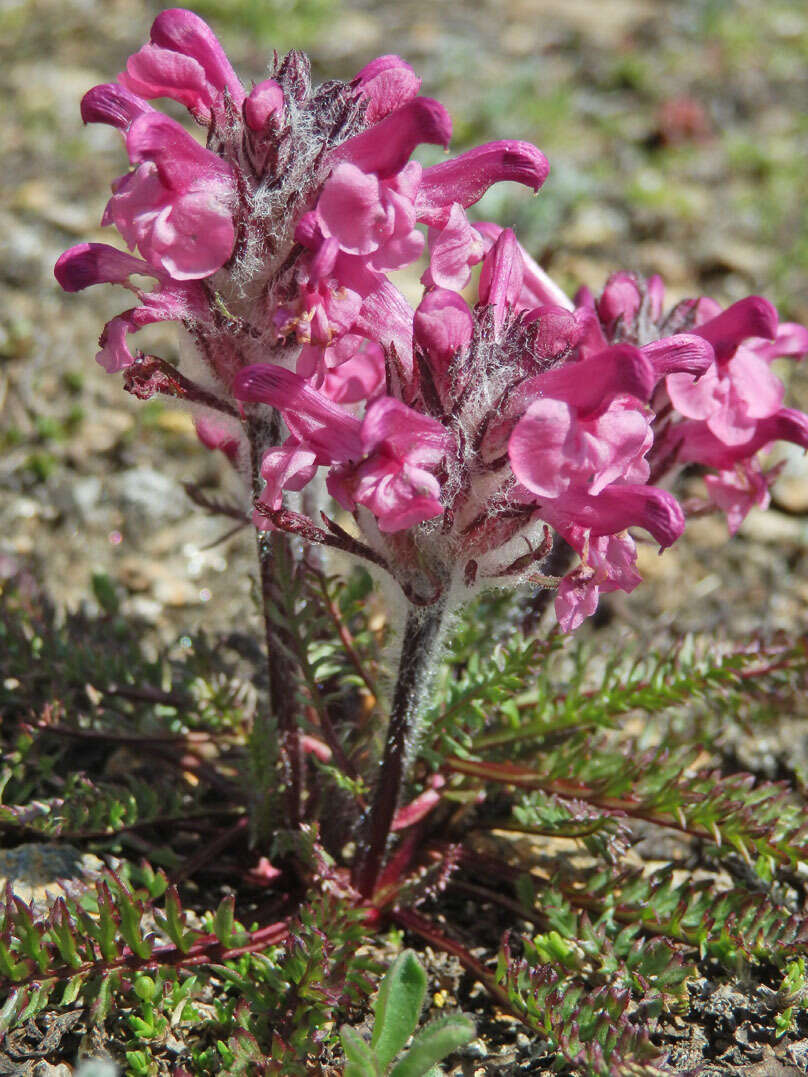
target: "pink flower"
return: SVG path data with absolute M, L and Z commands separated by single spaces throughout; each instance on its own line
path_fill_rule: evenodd
M 123 87 L 144 98 L 169 97 L 185 105 L 199 121 L 209 123 L 212 113 L 222 111 L 225 93 L 229 96 L 236 108 L 240 108 L 244 97 L 244 91 L 218 40 L 205 22 L 191 11 L 175 8 L 162 11 L 152 25 L 150 42 L 129 58 L 125 71 L 118 78 Z
M 296 368 L 298 374 L 310 381 L 314 387 L 320 389 L 332 400 L 338 403 L 354 403 L 373 397 L 384 384 L 384 357 L 379 344 L 354 334 L 340 336 L 332 346 L 305 345 L 299 355 Z
M 422 278 L 424 284 L 461 291 L 469 283 L 472 267 L 482 259 L 485 249 L 483 238 L 477 230 L 471 226 L 460 204 L 456 202 L 452 207 L 446 223 L 441 227 L 431 228 L 429 233 L 430 263 Z
M 536 191 L 542 186 L 549 172 L 549 165 L 543 154 L 529 143 L 514 141 L 498 141 L 468 151 L 451 160 L 437 164 L 424 170 L 416 201 L 417 220 L 433 226 L 444 226 L 448 220 L 455 202 L 466 209 L 477 202 L 493 184 L 504 181 L 518 182 Z
M 385 55 L 372 61 L 361 70 L 352 82 L 358 97 L 366 101 L 365 120 L 370 125 L 375 124 L 416 97 L 421 85 L 421 80 L 407 63 L 395 55 Z
M 368 508 L 374 515 L 382 532 L 400 531 L 442 514 L 441 485 L 432 471 L 453 447 L 453 439 L 438 422 L 417 412 L 391 397 L 382 397 L 370 404 L 362 424 L 360 436 L 365 459 L 356 466 L 344 465 L 331 471 L 328 482 L 329 491 L 344 508 L 352 509 L 358 504 Z
M 644 457 L 653 442 L 649 418 L 632 398 L 617 397 L 599 414 L 582 415 L 567 401 L 547 397 L 534 401 L 516 426 L 509 441 L 509 455 L 515 476 L 527 489 L 541 498 L 558 499 L 569 491 L 595 496 L 617 479 L 640 480 L 647 478 L 649 469 Z
M 349 162 L 341 162 L 324 185 L 317 205 L 316 218 L 323 236 L 336 239 L 341 250 L 349 254 L 369 256 L 368 261 L 376 269 L 397 269 L 417 259 L 423 249 L 424 237 L 415 228 L 414 198 L 419 184 L 422 170 L 419 164 L 411 162 L 395 176 L 381 180 L 374 174 L 365 172 Z
M 697 379 L 685 373 L 668 374 L 666 385 L 671 401 L 678 412 L 686 418 L 705 421 L 710 431 L 727 444 L 743 444 L 753 436 L 757 420 L 773 415 L 780 409 L 784 396 L 784 385 L 769 369 L 768 361 L 756 354 L 753 340 L 744 346 L 743 342 L 751 336 L 765 336 L 772 341 L 777 335 L 777 316 L 772 305 L 754 298 L 740 302 L 696 328 L 695 332 L 711 343 L 715 351 L 716 360 L 706 372 Z
M 329 492 L 350 511 L 360 504 L 371 510 L 382 531 L 399 531 L 443 513 L 439 483 L 432 470 L 453 446 L 452 438 L 437 421 L 422 415 L 391 397 L 381 397 L 370 404 L 361 423 L 298 376 L 281 368 L 265 365 L 249 367 L 240 373 L 234 390 L 242 401 L 264 403 L 280 409 L 295 442 L 282 450 L 290 454 L 294 448 L 294 475 L 298 477 L 297 460 L 304 459 L 306 469 L 312 463 L 334 465 L 328 477 Z M 276 450 L 271 472 L 276 483 L 269 495 L 276 509 L 278 493 L 277 475 L 290 464 Z M 299 452 L 313 454 L 303 459 Z M 285 471 L 282 482 L 289 486 Z
M 581 327 L 579 350 L 599 349 L 605 340 L 636 340 L 663 382 L 652 401 L 660 416 L 655 423 L 655 443 L 650 458 L 655 477 L 689 462 L 720 470 L 720 474 L 706 477 L 711 501 L 727 515 L 731 532 L 736 531 L 752 504 L 764 504 L 774 474 L 763 472 L 754 455 L 775 439 L 786 439 L 805 445 L 805 427 L 798 414 L 783 408 L 784 386 L 768 365 L 778 356 L 800 357 L 808 351 L 808 330 L 791 322 L 778 327 L 777 311 L 761 297 L 748 297 L 723 310 L 710 299 L 687 299 L 665 314 L 664 287 L 659 276 L 644 282 L 631 273 L 614 274 L 598 300 L 583 294 L 576 315 Z
M 256 85 L 244 101 L 243 108 L 244 119 L 250 130 L 258 133 L 263 132 L 270 122 L 278 124 L 282 121 L 285 106 L 283 91 L 279 84 L 273 79 L 267 79 Z
M 101 348 L 95 359 L 109 372 L 121 371 L 133 363 L 134 359 L 127 342 L 127 336 L 146 325 L 161 321 L 190 319 L 204 321 L 209 315 L 207 299 L 198 282 L 190 281 L 183 283 L 171 280 L 162 271 L 135 257 L 104 244 L 84 242 L 63 253 L 56 264 L 54 272 L 57 280 L 66 291 L 73 292 L 101 283 L 116 283 L 130 288 L 140 300 L 140 305 L 125 312 L 107 323 L 99 341 Z M 147 293 L 130 283 L 133 275 L 156 277 L 159 283 L 153 291 Z
M 564 537 L 582 556 L 582 564 L 564 577 L 559 586 L 554 608 L 562 631 L 571 632 L 578 628 L 584 620 L 596 612 L 600 594 L 620 590 L 629 593 L 642 581 L 636 569 L 636 545 L 628 534 L 603 536 L 591 538 L 579 528 L 573 527 L 567 530 Z
M 730 534 L 734 536 L 751 508 L 757 506 L 762 509 L 768 508 L 770 500 L 770 487 L 783 465 L 778 466 L 767 473 L 762 470 L 758 461 L 754 459 L 739 463 L 734 470 L 721 471 L 714 475 L 706 475 L 705 482 L 710 499 L 721 512 L 725 513 Z
M 145 259 L 177 280 L 199 279 L 209 276 L 224 265 L 232 251 L 235 235 L 233 216 L 235 182 L 232 167 L 196 142 L 178 123 L 159 113 L 151 112 L 135 117 L 126 136 L 127 151 L 136 169 L 116 182 L 102 222 L 116 225 L 131 249 L 137 246 Z

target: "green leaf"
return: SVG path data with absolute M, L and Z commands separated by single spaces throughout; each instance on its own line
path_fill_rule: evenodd
M 344 1025 L 340 1032 L 343 1048 L 347 1061 L 344 1072 L 344 1077 L 377 1077 L 381 1072 L 376 1059 L 376 1055 L 361 1035 L 348 1025 Z
M 371 1045 L 375 1050 L 378 1061 L 382 1068 L 387 1067 L 403 1047 L 415 1029 L 419 1019 L 427 987 L 426 973 L 412 950 L 405 950 L 393 963 L 382 980 L 374 1009 L 375 1017 Z
M 429 1024 L 416 1035 L 412 1045 L 405 1055 L 392 1069 L 390 1077 L 424 1077 L 438 1063 L 460 1047 L 471 1041 L 476 1033 L 476 1026 L 471 1019 L 462 1015 L 448 1015 L 437 1019 Z
M 221 944 L 226 947 L 231 946 L 234 915 L 235 899 L 234 895 L 227 895 L 220 903 L 215 914 L 213 926 L 213 932 Z

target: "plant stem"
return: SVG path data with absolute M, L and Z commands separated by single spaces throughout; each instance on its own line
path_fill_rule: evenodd
M 409 607 L 404 630 L 397 678 L 393 698 L 385 748 L 372 805 L 366 820 L 366 832 L 355 870 L 355 885 L 363 897 L 371 897 L 382 866 L 388 839 L 403 783 L 408 751 L 411 745 L 421 707 L 428 690 L 439 655 L 445 611 L 445 599 L 425 608 Z
M 256 532 L 267 656 L 269 711 L 255 719 L 262 723 L 261 740 L 268 744 L 277 732 L 284 785 L 284 804 L 285 824 L 290 829 L 297 829 L 301 821 L 303 786 L 303 757 L 295 707 L 294 674 L 289 656 L 292 649 L 288 633 L 272 614 L 283 607 L 283 599 L 279 592 L 278 574 L 290 572 L 291 553 L 287 537 L 279 532 Z M 257 499 L 262 489 L 260 470 L 264 451 L 280 441 L 280 417 L 274 409 L 270 423 L 254 418 L 248 420 L 247 427 L 250 449 L 253 497 Z M 267 775 L 267 781 L 272 782 L 275 775 Z

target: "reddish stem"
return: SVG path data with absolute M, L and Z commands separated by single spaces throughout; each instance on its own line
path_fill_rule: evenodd
M 384 754 L 379 773 L 372 805 L 366 823 L 366 834 L 354 874 L 354 884 L 363 897 L 369 898 L 372 894 L 383 865 L 387 845 L 404 778 L 407 753 L 414 735 L 420 707 L 429 684 L 438 650 L 444 610 L 444 603 L 437 603 L 422 610 L 410 607 L 407 614 Z
M 277 624 L 272 613 L 283 605 L 277 598 L 277 570 L 287 570 L 290 553 L 287 537 L 279 533 L 256 532 L 267 655 L 267 667 L 269 683 L 269 721 L 277 725 L 285 788 L 285 824 L 290 829 L 297 829 L 301 821 L 302 809 L 304 762 L 295 707 L 294 676 L 288 656 L 292 648 L 287 631 Z M 253 492 L 254 499 L 259 497 L 262 489 L 261 467 L 263 452 L 280 441 L 280 417 L 274 410 L 269 425 L 254 417 L 247 424 L 250 448 Z M 275 776 L 267 775 L 267 781 L 272 782 Z M 272 728 L 266 732 L 272 736 Z
M 429 944 L 457 958 L 461 965 L 477 979 L 481 982 L 490 995 L 508 1012 L 520 1017 L 513 1008 L 506 992 L 480 962 L 475 959 L 461 944 L 445 935 L 431 923 L 410 909 L 397 908 L 391 914 L 392 919 L 402 927 L 418 935 Z

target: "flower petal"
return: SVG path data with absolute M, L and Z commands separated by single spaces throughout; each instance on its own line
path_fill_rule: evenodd
M 696 327 L 692 331 L 710 342 L 714 348 L 716 360 L 720 365 L 731 358 L 740 344 L 749 337 L 759 337 L 769 340 L 774 340 L 777 334 L 778 322 L 777 312 L 771 303 L 761 297 L 753 296 L 738 301 L 725 310 Z
M 430 98 L 418 97 L 393 112 L 367 130 L 349 139 L 331 152 L 331 162 L 349 161 L 366 173 L 375 173 L 382 179 L 399 173 L 409 159 L 415 147 L 422 143 L 428 143 L 447 146 L 451 135 L 451 121 L 444 107 L 438 102 Z
M 477 202 L 488 189 L 497 182 L 510 181 L 521 183 L 536 191 L 542 186 L 549 172 L 549 165 L 544 155 L 532 144 L 520 141 L 497 141 L 470 150 L 449 161 L 425 169 L 416 202 L 417 219 L 430 225 L 443 225 L 448 219 L 452 205 L 456 202 L 466 208 Z

